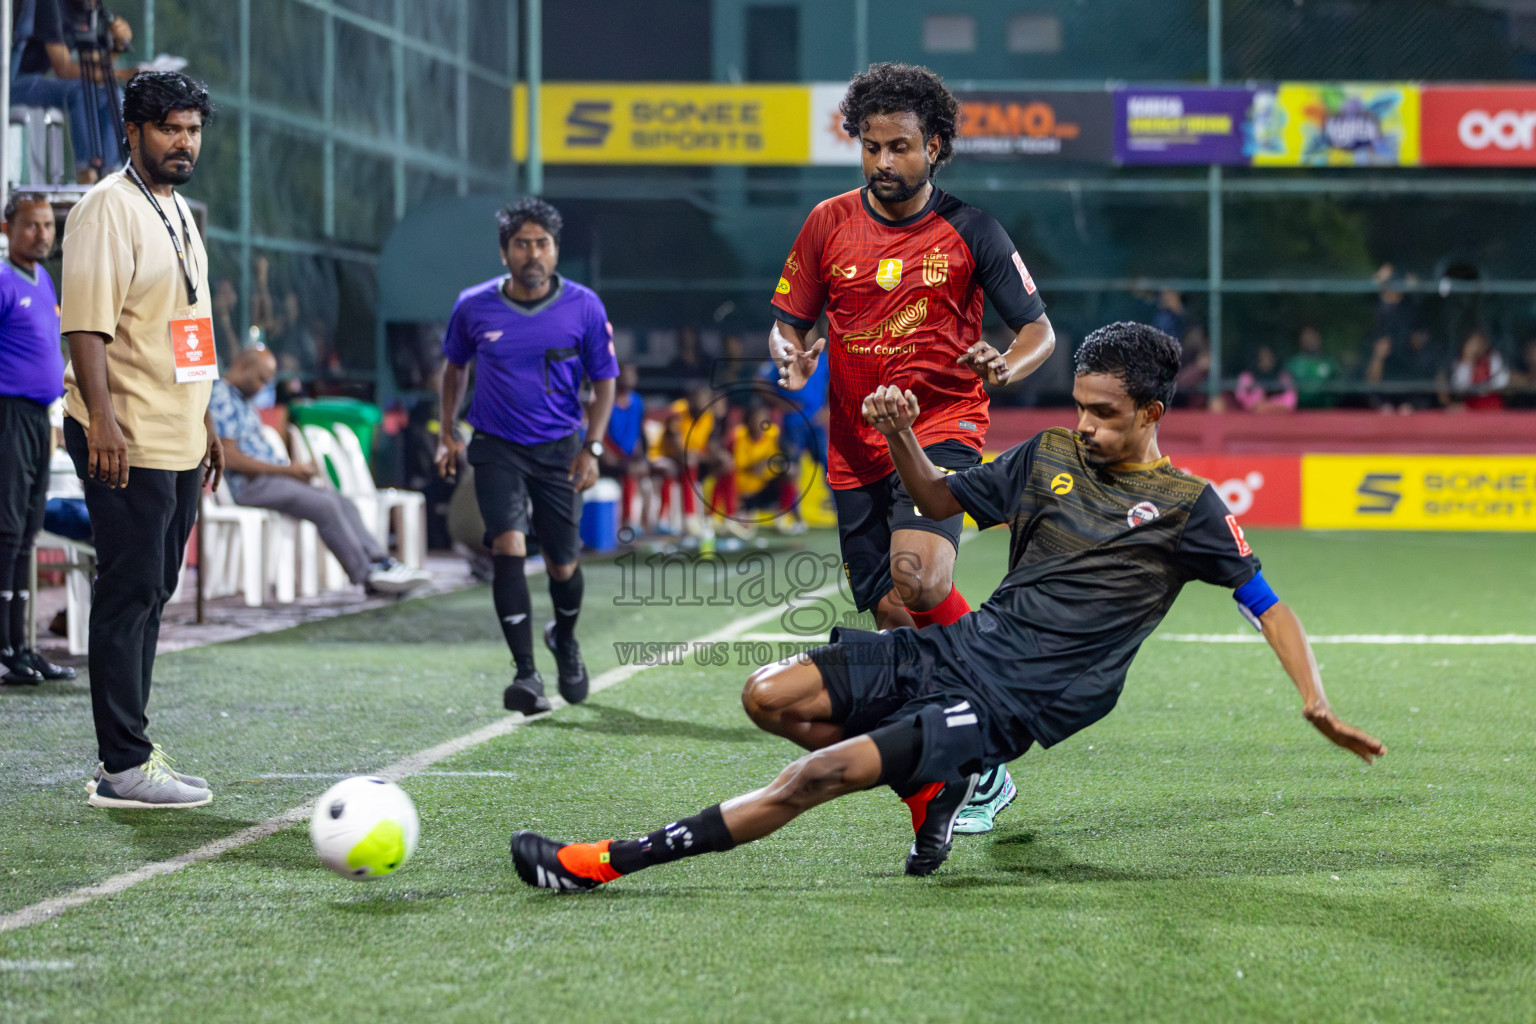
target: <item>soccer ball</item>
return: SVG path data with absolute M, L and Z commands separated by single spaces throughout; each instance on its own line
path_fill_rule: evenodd
M 390 874 L 404 864 L 416 848 L 420 822 L 413 802 L 400 787 L 382 778 L 365 776 L 348 778 L 334 785 L 320 797 L 311 819 L 310 832 L 314 848 L 325 866 L 340 875 L 357 880 L 375 879 Z

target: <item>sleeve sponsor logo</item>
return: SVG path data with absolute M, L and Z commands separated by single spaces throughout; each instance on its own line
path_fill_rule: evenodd
M 798 273 L 800 267 L 797 252 L 792 250 L 788 256 L 785 263 L 785 276 L 792 276 Z
M 1033 296 L 1036 292 L 1036 286 L 1022 258 L 1016 250 L 1012 255 L 1012 259 L 1018 271 L 1027 293 Z
M 777 294 L 789 294 L 791 290 L 791 285 L 787 278 L 781 276 L 776 286 L 775 290 Z
M 1247 557 L 1253 554 L 1251 547 L 1246 540 L 1242 529 L 1237 520 L 1235 515 L 1227 514 L 1225 520 L 1234 539 L 1239 555 L 1243 557 Z

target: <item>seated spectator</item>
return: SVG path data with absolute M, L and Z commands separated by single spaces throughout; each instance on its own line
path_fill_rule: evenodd
M 1239 375 L 1233 397 L 1237 406 L 1244 411 L 1259 413 L 1282 413 L 1295 411 L 1297 404 L 1297 391 L 1290 374 L 1279 367 L 1278 360 L 1268 344 L 1259 346 L 1251 367 Z
M 1285 370 L 1296 384 L 1297 407 L 1305 409 L 1330 408 L 1336 404 L 1337 396 L 1329 386 L 1342 378 L 1342 371 L 1337 362 L 1323 352 L 1323 340 L 1319 331 L 1309 324 L 1302 327 L 1298 336 L 1298 351 L 1285 363 Z
M 109 165 L 116 166 L 122 159 L 111 89 L 100 79 L 97 62 L 110 66 L 110 55 L 105 51 L 86 50 L 86 59 L 77 60 L 70 43 L 81 25 L 90 25 L 92 13 L 112 19 L 106 23 L 106 43 L 114 53 L 125 50 L 134 36 L 127 20 L 99 11 L 99 0 L 16 0 L 13 6 L 14 51 L 10 100 L 13 106 L 58 107 L 66 110 L 75 158 L 77 183 L 94 183 Z M 83 77 L 96 75 L 96 87 L 88 89 Z M 133 71 L 125 69 L 116 73 L 119 78 L 130 77 Z
M 760 397 L 751 404 L 739 425 L 733 430 L 733 508 L 727 509 L 726 526 L 739 537 L 752 536 L 756 524 L 749 519 L 735 518 L 740 513 L 769 513 L 775 520 L 775 527 L 780 533 L 803 534 L 807 528 L 798 507 L 798 464 L 789 459 L 780 425 L 775 422 L 770 406 Z
M 1384 411 L 1407 413 L 1436 406 L 1438 401 L 1434 390 L 1441 375 L 1441 358 L 1432 342 L 1432 335 L 1428 329 L 1421 326 L 1410 331 L 1406 343 L 1400 345 L 1387 336 L 1377 339 L 1365 371 L 1365 382 L 1374 387 L 1382 386 L 1381 393 L 1372 397 L 1373 405 Z
M 270 351 L 252 348 L 241 351 L 222 379 L 214 382 L 209 411 L 224 448 L 227 487 L 237 504 L 270 509 L 314 523 L 323 542 L 339 560 L 352 583 L 363 585 L 368 594 L 404 594 L 430 583 L 431 575 L 393 560 L 365 526 L 352 500 L 334 490 L 310 484 L 320 474 L 312 463 L 291 463 L 272 448 L 263 436 L 254 400 L 276 374 L 276 361 Z
M 644 401 L 635 389 L 638 382 L 638 368 L 632 363 L 621 364 L 617 381 L 615 398 L 609 421 L 599 468 L 602 475 L 618 479 L 621 484 L 620 526 L 638 534 L 642 529 L 644 516 L 635 514 L 635 500 L 639 481 L 649 478 L 651 469 L 644 438 Z
M 709 384 L 711 368 L 708 360 L 700 349 L 698 334 L 693 326 L 685 326 L 678 332 L 675 356 L 666 366 L 663 371 L 669 379 L 669 391 L 685 397 L 690 393 L 692 382 L 699 381 Z
M 1208 336 L 1203 325 L 1196 323 L 1189 326 L 1183 336 L 1181 346 L 1181 364 L 1176 380 L 1175 405 L 1195 409 L 1205 409 L 1208 403 L 1207 384 L 1211 364 Z
M 718 477 L 720 471 L 732 464 L 721 437 L 723 423 L 718 421 L 713 408 L 715 397 L 707 385 L 695 380 L 687 387 L 687 397 L 673 402 L 669 410 L 663 431 L 650 452 L 653 468 L 668 481 L 678 483 L 684 534 L 696 537 L 707 536 L 711 526 L 699 515 L 698 501 L 708 480 Z M 663 488 L 661 515 L 665 524 L 670 504 L 672 486 Z
M 1510 374 L 1501 355 L 1493 349 L 1486 331 L 1479 327 L 1474 327 L 1463 340 L 1458 360 L 1452 369 L 1449 381 L 1449 396 L 1456 406 L 1471 411 L 1497 411 L 1505 408 L 1503 390 L 1510 384 Z
M 1508 406 L 1519 408 L 1536 408 L 1536 336 L 1527 340 L 1523 346 L 1521 363 L 1519 367 L 1511 373 L 1511 389 L 1508 396 Z

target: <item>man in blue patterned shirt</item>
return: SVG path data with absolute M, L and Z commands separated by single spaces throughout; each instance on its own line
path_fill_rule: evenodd
M 319 471 L 310 463 L 292 463 L 265 440 L 253 400 L 274 377 L 277 363 L 269 350 L 254 348 L 242 351 L 222 379 L 214 382 L 209 409 L 218 435 L 226 444 L 226 481 L 237 504 L 270 509 L 314 523 L 325 545 L 335 554 L 352 582 L 363 585 L 368 593 L 393 594 L 407 593 L 430 582 L 430 575 L 394 561 L 365 526 L 352 500 L 332 489 L 311 485 Z

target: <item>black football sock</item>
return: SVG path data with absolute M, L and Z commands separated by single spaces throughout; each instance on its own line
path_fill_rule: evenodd
M 10 602 L 8 619 L 10 638 L 9 644 L 0 643 L 0 647 L 9 646 L 16 650 L 28 646 L 28 632 L 27 627 L 30 610 L 30 593 L 29 589 L 30 565 L 30 550 L 17 557 L 13 578 L 13 595 Z
M 493 597 L 496 612 L 519 675 L 524 675 L 535 671 L 530 595 L 524 570 L 525 557 L 521 556 L 494 555 Z
M 584 580 L 581 567 L 578 565 L 571 576 L 564 581 L 558 580 L 551 574 L 548 582 L 550 595 L 554 609 L 555 621 L 554 637 L 558 641 L 565 641 L 573 634 L 581 608 L 584 592 Z
M 0 651 L 12 650 L 26 638 L 24 630 L 13 644 L 14 633 L 11 626 L 12 616 L 11 612 L 15 596 L 10 566 L 15 563 L 13 558 L 0 563 L 6 567 L 0 570 Z M 26 586 L 24 576 L 22 586 Z
M 610 865 L 616 871 L 627 874 L 652 866 L 706 853 L 728 851 L 736 845 L 724 821 L 720 807 L 717 803 L 691 817 L 678 820 L 638 840 L 615 841 L 609 844 Z

